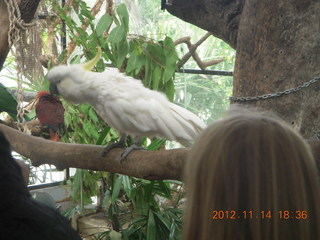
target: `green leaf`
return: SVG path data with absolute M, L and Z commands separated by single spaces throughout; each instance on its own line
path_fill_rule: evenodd
M 125 30 L 123 26 L 118 26 L 111 30 L 109 37 L 108 38 L 108 39 L 110 42 L 111 43 L 116 44 L 114 43 L 119 43 L 121 41 L 125 38 Z
M 58 58 L 58 63 L 60 63 L 66 58 L 67 54 L 67 49 L 64 49 L 61 53 Z
M 133 53 L 131 52 L 137 51 L 138 48 L 140 48 L 139 43 L 138 45 L 137 39 L 133 39 L 133 40 L 129 42 L 129 45 L 131 54 Z
M 175 88 L 172 80 L 168 81 L 165 84 L 165 93 L 168 98 L 171 102 L 173 101 L 175 92 Z
M 104 194 L 104 197 L 102 203 L 102 207 L 107 208 L 107 206 L 109 206 L 111 200 L 110 195 L 110 190 L 106 190 Z
M 76 55 L 71 59 L 70 63 L 75 64 L 80 64 L 81 56 L 80 55 Z
M 148 216 L 147 231 L 147 238 L 145 239 L 150 240 L 155 240 L 156 238 L 156 228 L 154 216 L 153 212 L 150 208 L 149 210 Z
M 123 186 L 126 193 L 129 198 L 131 197 L 131 182 L 129 177 L 127 176 L 123 176 Z
M 162 47 L 157 44 L 149 44 L 147 48 L 147 52 L 146 54 L 155 64 L 159 65 L 159 66 L 164 68 L 166 60 Z
M 77 30 L 78 34 L 79 34 L 82 41 L 83 42 L 85 42 L 88 37 L 88 35 L 87 31 L 85 31 L 82 27 L 78 27 Z
M 181 230 L 178 225 L 174 222 L 172 222 L 170 227 L 170 231 L 169 240 L 173 240 L 178 239 L 174 236 L 176 236 L 176 232 L 179 232 L 179 234 Z
M 117 198 L 121 189 L 122 177 L 123 176 L 118 176 L 120 177 L 117 177 L 114 183 L 112 191 L 112 195 L 111 200 L 112 204 L 115 204 Z
M 162 216 L 161 217 L 161 213 L 156 213 L 154 214 L 155 218 L 158 218 L 159 220 L 163 225 L 163 227 L 164 225 L 166 229 L 167 227 L 167 230 L 170 230 L 170 223 L 168 219 L 169 218 L 166 218 Z
M 145 201 L 148 202 L 150 201 L 152 197 L 152 193 L 154 188 L 154 185 L 155 181 L 153 180 L 151 180 L 150 183 L 145 186 Z
M 84 123 L 83 126 L 83 128 L 87 136 L 91 137 L 92 135 L 91 131 L 90 130 L 91 128 L 89 123 Z
M 170 185 L 166 183 L 162 180 L 158 180 L 157 182 L 160 189 L 160 191 L 162 195 L 163 196 L 170 199 L 171 198 L 171 194 Z
M 152 79 L 152 89 L 154 90 L 158 90 L 159 88 L 159 84 L 162 77 L 162 71 L 160 67 L 156 66 L 153 70 Z
M 125 4 L 120 4 L 117 9 L 118 10 L 116 10 L 121 22 L 124 27 L 125 31 L 128 32 L 129 28 L 129 15 Z
M 81 14 L 91 20 L 95 19 L 94 18 L 92 15 L 91 11 L 87 8 L 84 8 L 87 6 L 83 6 L 81 10 Z M 85 21 L 84 24 L 86 23 Z
M 129 74 L 133 72 L 134 75 L 137 75 L 140 71 L 143 66 L 144 66 L 145 62 L 145 56 L 141 54 L 139 54 L 137 55 L 136 51 L 135 51 L 131 52 L 131 53 L 127 63 L 126 73 Z
M 112 229 L 109 235 L 110 239 L 111 240 L 121 240 L 122 238 L 122 237 L 121 233 L 117 232 L 113 230 Z
M 127 41 L 121 41 L 118 45 L 118 54 L 116 66 L 120 69 L 121 68 L 124 61 L 125 60 L 128 53 L 129 47 Z
M 89 116 L 92 120 L 94 123 L 100 122 L 99 121 L 98 117 L 94 109 L 92 108 L 90 108 L 88 112 Z
M 171 64 L 166 64 L 165 70 L 163 76 L 164 82 L 166 82 L 170 80 L 170 79 L 174 77 L 175 72 L 176 68 L 176 62 L 175 62 Z
M 104 129 L 101 133 L 96 143 L 96 145 L 102 145 L 103 140 L 105 139 L 111 128 L 108 126 L 104 128 Z
M 111 17 L 109 14 L 105 13 L 100 19 L 97 25 L 96 30 L 97 34 L 99 37 L 103 35 L 103 34 L 106 30 L 107 29 L 111 26 L 112 22 L 112 18 Z
M 106 43 L 105 48 L 102 49 L 103 53 L 102 51 L 102 58 L 103 56 L 106 60 L 110 59 L 111 62 L 115 62 L 115 56 L 111 53 L 108 43 L 107 45 Z
M 16 120 L 17 112 L 16 107 L 17 109 L 17 102 L 11 93 L 9 92 L 8 91 L 4 85 L 0 83 L 0 112 L 6 112 L 15 120 Z
M 175 47 L 173 42 L 171 38 L 167 36 L 163 42 L 163 49 L 166 60 L 165 61 L 165 68 L 164 77 L 163 77 L 165 82 L 169 80 L 174 76 L 176 68 L 176 63 L 179 59 L 179 58 L 175 50 Z
M 86 170 L 78 169 L 77 169 L 75 174 L 74 177 L 74 181 L 72 187 L 72 199 L 75 201 L 79 199 L 80 199 L 81 193 L 81 189 L 83 188 L 84 184 L 84 177 L 87 171 Z M 90 196 L 91 195 L 86 194 L 82 194 L 84 203 L 86 203 L 88 204 L 92 202 Z
M 35 109 L 34 109 L 30 111 L 27 115 L 29 119 L 33 119 L 37 116 L 36 115 Z
M 154 66 L 148 57 L 147 59 L 146 57 L 145 66 L 145 76 L 143 81 L 144 85 L 145 86 L 149 88 L 150 88 L 150 85 L 152 77 L 152 70 Z
M 118 27 L 120 24 L 120 22 L 116 16 L 116 15 L 111 16 L 113 17 L 114 24 L 115 23 Z
M 91 135 L 94 139 L 98 139 L 99 138 L 99 134 L 96 128 L 96 125 L 91 123 L 88 125 L 91 127 L 89 127 L 91 134 Z
M 166 140 L 162 139 L 156 139 L 150 143 L 147 148 L 148 150 L 152 150 L 153 151 L 159 149 L 164 143 L 165 145 Z

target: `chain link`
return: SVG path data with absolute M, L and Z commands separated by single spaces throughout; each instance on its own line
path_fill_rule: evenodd
M 275 97 L 279 97 L 281 96 L 290 94 L 301 90 L 310 86 L 310 85 L 315 83 L 319 81 L 320 80 L 320 76 L 318 76 L 310 80 L 295 88 L 291 88 L 283 91 L 281 91 L 274 93 L 266 94 L 258 96 L 252 97 L 229 97 L 229 100 L 232 101 L 236 101 L 240 102 L 249 101 L 263 100 Z

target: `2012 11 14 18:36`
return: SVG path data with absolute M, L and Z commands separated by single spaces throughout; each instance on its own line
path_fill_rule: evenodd
M 305 210 L 301 210 L 291 211 L 287 210 L 273 211 L 269 210 L 265 211 L 264 210 L 260 211 L 244 210 L 246 211 L 225 210 L 215 210 L 211 212 L 213 213 L 212 218 L 214 220 L 219 220 L 228 219 L 232 220 L 241 219 L 272 219 L 273 216 L 277 217 L 282 220 L 292 219 L 303 220 L 307 219 L 308 217 L 308 212 Z

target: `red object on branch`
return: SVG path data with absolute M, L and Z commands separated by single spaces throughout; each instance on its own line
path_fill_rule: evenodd
M 38 101 L 35 107 L 36 113 L 36 115 L 40 122 L 42 126 L 45 126 L 49 128 L 51 140 L 55 141 L 59 141 L 60 139 L 60 129 L 63 127 L 64 123 L 64 108 L 60 100 L 56 97 L 45 91 L 42 91 L 37 94 Z

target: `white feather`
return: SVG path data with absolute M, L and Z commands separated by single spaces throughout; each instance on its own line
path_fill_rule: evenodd
M 67 100 L 74 103 L 88 103 L 92 105 L 100 116 L 111 126 L 117 130 L 121 134 L 127 134 L 136 137 L 153 137 L 164 138 L 170 140 L 176 140 L 189 147 L 195 138 L 206 126 L 196 115 L 185 109 L 177 105 L 170 102 L 162 93 L 145 88 L 140 81 L 121 73 L 116 69 L 108 69 L 101 73 L 88 71 L 84 71 L 80 65 L 71 65 L 69 66 L 59 66 L 52 69 L 48 74 L 48 78 L 51 83 L 56 85 L 61 95 Z

